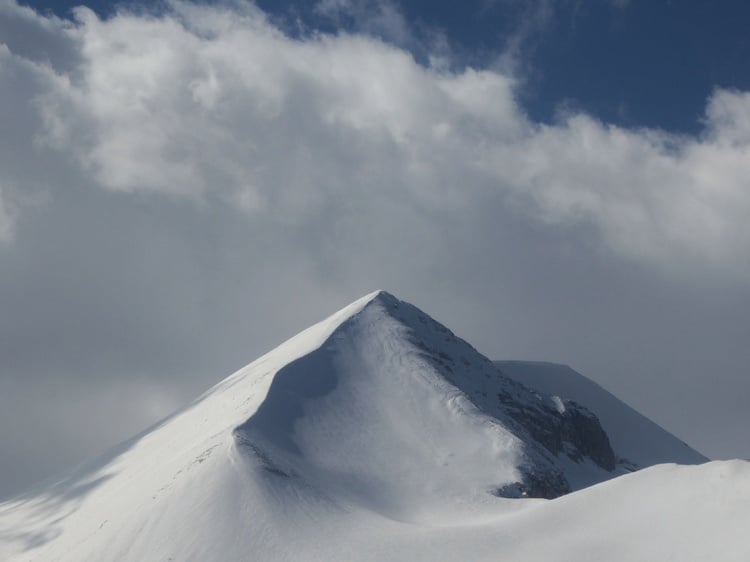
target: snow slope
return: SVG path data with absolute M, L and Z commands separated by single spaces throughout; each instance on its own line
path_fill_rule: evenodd
M 544 362 L 522 361 L 494 361 L 495 365 L 506 375 L 521 383 L 542 393 L 567 399 L 583 404 L 597 415 L 610 440 L 611 445 L 619 457 L 639 469 L 656 464 L 671 462 L 686 464 L 696 464 L 707 462 L 707 458 L 626 404 L 597 384 L 566 365 Z
M 0 560 L 138 561 L 165 560 L 517 560 L 635 560 L 668 554 L 678 560 L 704 560 L 713 543 L 725 545 L 711 560 L 748 560 L 750 549 L 744 541 L 750 495 L 750 469 L 744 461 L 705 464 L 698 467 L 658 466 L 552 500 L 499 498 L 506 491 L 560 493 L 573 464 L 588 474 L 609 478 L 618 471 L 602 469 L 604 445 L 597 419 L 572 403 L 539 394 L 501 375 L 489 361 L 421 311 L 380 291 L 356 302 L 290 340 L 215 386 L 185 409 L 59 481 L 0 505 Z

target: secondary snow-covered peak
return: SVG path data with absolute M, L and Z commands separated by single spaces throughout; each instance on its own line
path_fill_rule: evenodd
M 658 463 L 675 462 L 685 464 L 696 464 L 707 462 L 707 458 L 588 378 L 566 365 L 535 361 L 496 361 L 495 363 L 505 375 L 545 394 L 556 396 L 583 404 L 597 415 L 612 444 L 613 449 L 623 464 L 636 468 L 644 468 Z

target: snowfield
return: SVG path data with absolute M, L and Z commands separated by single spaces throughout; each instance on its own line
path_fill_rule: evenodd
M 293 338 L 215 386 L 182 411 L 61 479 L 0 505 L 0 559 L 24 561 L 343 560 L 611 560 L 750 560 L 750 463 L 743 461 L 712 462 L 696 466 L 662 464 L 631 473 L 632 469 L 660 462 L 701 463 L 705 458 L 580 375 L 549 382 L 523 379 L 521 371 L 534 368 L 500 364 L 500 368 L 418 309 L 381 291 L 359 300 Z

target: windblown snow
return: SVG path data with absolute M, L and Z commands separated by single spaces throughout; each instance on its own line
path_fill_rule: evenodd
M 0 560 L 88 561 L 277 560 L 739 560 L 750 559 L 746 530 L 750 522 L 750 462 L 730 461 L 691 466 L 664 464 L 629 473 L 655 462 L 702 462 L 704 458 L 617 400 L 595 395 L 590 410 L 579 387 L 588 388 L 586 379 L 551 390 L 539 381 L 508 376 L 508 364 L 498 367 L 424 312 L 381 291 L 359 300 L 293 338 L 216 385 L 184 410 L 53 484 L 47 484 L 0 505 Z

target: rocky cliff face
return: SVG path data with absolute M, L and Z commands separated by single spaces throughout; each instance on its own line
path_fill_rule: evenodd
M 529 432 L 533 439 L 543 445 L 545 449 L 554 455 L 565 455 L 575 462 L 580 462 L 588 458 L 604 470 L 611 471 L 616 468 L 616 457 L 608 438 L 596 415 L 583 406 L 572 401 L 538 395 L 538 402 L 519 401 L 516 396 L 505 390 L 498 393 L 497 397 L 502 406 L 516 422 Z

